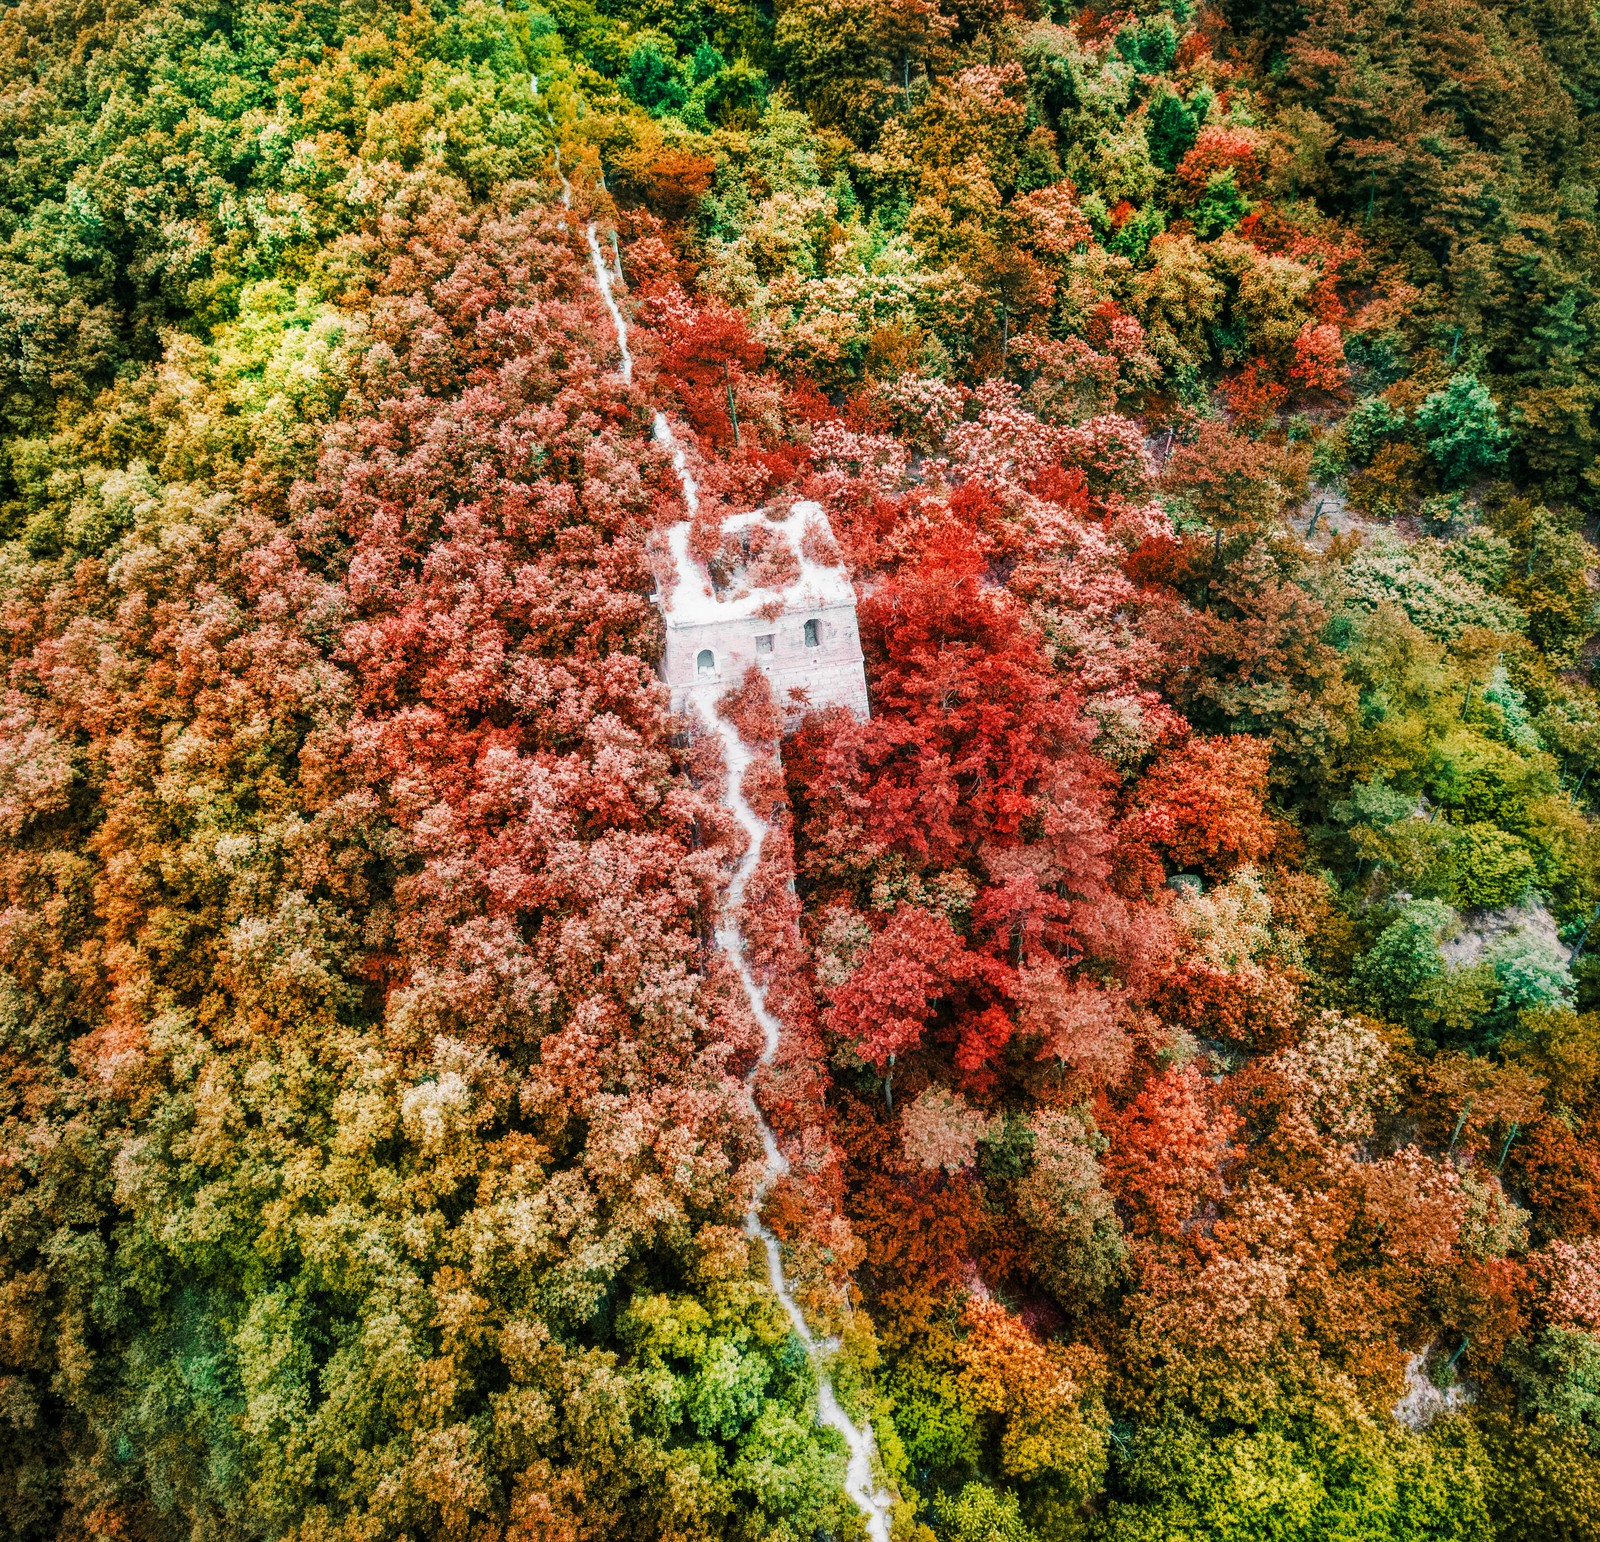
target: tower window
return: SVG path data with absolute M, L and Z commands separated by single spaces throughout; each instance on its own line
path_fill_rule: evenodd
M 755 640 L 756 644 L 756 650 L 758 654 L 771 654 L 774 650 L 774 634 L 759 635 Z
M 697 672 L 700 677 L 713 677 L 716 672 L 715 659 L 713 651 L 709 649 L 699 651 L 697 658 Z
M 820 623 L 816 618 L 805 621 L 804 628 L 804 644 L 808 647 L 816 647 L 820 645 Z

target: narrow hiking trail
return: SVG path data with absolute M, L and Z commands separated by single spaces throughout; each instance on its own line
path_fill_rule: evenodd
M 715 933 L 717 944 L 733 961 L 754 1017 L 764 1035 L 762 1052 L 743 1080 L 750 1108 L 759 1130 L 765 1163 L 744 1222 L 746 1234 L 763 1245 L 768 1280 L 815 1369 L 819 1423 L 841 1435 L 849 1451 L 844 1490 L 863 1516 L 870 1542 L 890 1542 L 893 1495 L 876 1481 L 874 1469 L 875 1442 L 869 1422 L 856 1426 L 838 1400 L 826 1362 L 839 1348 L 837 1339 L 818 1339 L 811 1330 L 787 1282 L 779 1241 L 761 1220 L 762 1205 L 773 1184 L 790 1169 L 756 1097 L 756 1079 L 775 1060 L 783 1033 L 779 1020 L 766 1008 L 766 989 L 754 978 L 739 917 L 746 888 L 757 867 L 769 828 L 743 796 L 742 778 L 754 757 L 732 724 L 718 717 L 703 726 L 718 737 L 727 769 L 724 803 L 746 834 L 747 846 L 730 879 L 721 923 Z M 627 339 L 627 324 L 614 294 L 615 276 L 603 259 L 594 221 L 585 228 L 595 281 L 615 329 L 623 381 L 632 384 L 633 362 Z M 663 412 L 654 413 L 653 438 L 670 454 L 690 519 L 699 513 L 698 490 L 683 447 L 677 440 Z M 683 539 L 670 542 L 679 584 L 703 585 Z M 563 203 L 570 208 L 570 191 L 563 175 Z

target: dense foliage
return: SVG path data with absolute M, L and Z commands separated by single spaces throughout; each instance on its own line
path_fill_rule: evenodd
M 1600 507 L 1600 18 L 1564 0 L 1243 0 L 1052 10 L 1044 0 L 329 2 L 11 0 L 0 20 L 0 1530 L 9 1538 L 803 1539 L 859 1535 L 840 1440 L 817 1423 L 817 1374 L 741 1224 L 765 1157 L 743 1087 L 761 1036 L 717 932 L 741 844 L 715 739 L 672 715 L 658 679 L 660 532 L 686 512 L 651 418 L 669 413 L 700 482 L 704 551 L 723 513 L 818 498 L 856 583 L 873 716 L 734 703 L 758 758 L 742 785 L 775 829 L 744 918 L 785 1042 L 756 1092 L 791 1164 L 762 1209 L 849 1410 L 872 1424 L 901 1542 L 1559 1542 L 1600 1531 L 1600 766 L 1592 544 Z M 635 371 L 626 385 L 584 227 L 624 279 Z

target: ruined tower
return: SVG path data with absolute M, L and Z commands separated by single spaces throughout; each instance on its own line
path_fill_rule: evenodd
M 814 502 L 797 502 L 783 519 L 766 510 L 732 516 L 722 524 L 724 558 L 718 563 L 720 584 L 689 554 L 689 524 L 680 522 L 667 533 L 676 581 L 662 603 L 666 634 L 662 668 L 674 712 L 687 714 L 698 708 L 707 723 L 713 721 L 717 698 L 740 683 L 751 663 L 762 669 L 781 705 L 817 708 L 840 705 L 864 720 L 869 710 L 853 587 L 836 550 L 825 512 Z

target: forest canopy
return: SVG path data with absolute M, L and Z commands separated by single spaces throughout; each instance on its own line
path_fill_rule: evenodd
M 345 1542 L 807 1542 L 868 1536 L 838 1420 L 865 1431 L 895 1542 L 1600 1542 L 1600 224 L 1600 14 L 1568 0 L 1169 0 L 1055 9 L 1045 0 L 505 0 L 5 1 L 0 34 L 0 1537 Z M 855 590 L 869 717 L 738 682 L 715 726 L 675 711 L 661 672 L 664 533 L 680 521 L 715 578 L 724 516 L 816 502 Z

